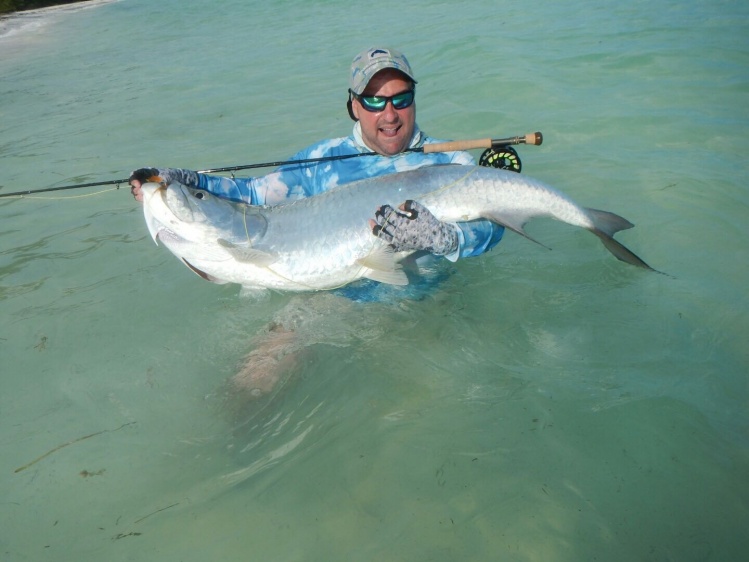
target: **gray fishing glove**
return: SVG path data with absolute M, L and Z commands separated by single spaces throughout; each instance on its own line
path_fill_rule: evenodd
M 389 205 L 382 205 L 375 213 L 375 225 L 372 229 L 373 234 L 390 244 L 396 252 L 405 251 L 423 250 L 436 255 L 449 255 L 457 250 L 459 243 L 459 238 L 455 225 L 438 220 L 424 205 L 412 200 L 408 200 L 396 210 Z
M 198 174 L 194 171 L 183 169 L 161 168 L 142 168 L 132 172 L 129 178 L 129 182 L 136 180 L 141 183 L 155 182 L 164 183 L 168 185 L 174 182 L 193 187 L 198 187 L 199 183 Z

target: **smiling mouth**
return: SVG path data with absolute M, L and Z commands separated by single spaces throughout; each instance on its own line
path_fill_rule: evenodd
M 380 131 L 386 136 L 396 136 L 399 131 L 401 127 L 400 124 L 399 126 L 393 127 L 380 127 Z

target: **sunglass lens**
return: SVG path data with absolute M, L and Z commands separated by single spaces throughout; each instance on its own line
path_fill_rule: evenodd
M 365 109 L 372 112 L 381 111 L 384 109 L 387 103 L 388 99 L 375 96 L 369 96 L 365 97 L 363 95 L 360 99 Z
M 396 109 L 404 109 L 408 107 L 413 103 L 414 95 L 414 91 L 408 91 L 393 97 L 392 100 L 393 107 Z
M 384 111 L 388 101 L 392 102 L 394 108 L 399 110 L 409 107 L 414 102 L 414 91 L 410 90 L 392 97 L 378 96 L 359 96 L 358 98 L 362 105 L 367 111 L 374 112 Z

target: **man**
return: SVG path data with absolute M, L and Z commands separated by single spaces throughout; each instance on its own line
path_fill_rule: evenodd
M 230 178 L 201 174 L 190 170 L 145 168 L 134 171 L 130 179 L 133 195 L 140 201 L 140 184 L 146 181 L 174 181 L 208 191 L 218 196 L 255 205 L 275 205 L 291 199 L 314 196 L 341 184 L 436 164 L 476 164 L 468 152 L 435 153 L 403 152 L 407 149 L 441 141 L 429 138 L 418 129 L 415 118 L 415 77 L 406 57 L 393 49 L 371 48 L 357 55 L 352 62 L 347 108 L 355 124 L 351 136 L 320 141 L 294 155 L 290 160 L 304 160 L 331 157 L 335 159 L 304 164 L 288 164 L 265 176 L 252 178 Z M 348 298 L 341 304 L 331 305 L 325 299 L 335 295 L 323 295 L 322 311 L 316 311 L 320 298 L 300 303 L 293 299 L 253 341 L 253 350 L 245 359 L 242 369 L 231 380 L 232 394 L 240 405 L 244 399 L 252 400 L 273 391 L 294 367 L 300 352 L 318 341 L 326 341 L 325 322 L 316 325 L 315 319 L 325 318 L 330 306 L 342 307 L 349 301 L 370 301 L 387 302 L 401 298 L 420 298 L 447 275 L 429 254 L 445 257 L 450 260 L 481 254 L 498 243 L 505 229 L 488 221 L 481 220 L 455 224 L 440 222 L 426 209 L 413 202 L 401 210 L 386 205 L 374 210 L 370 224 L 373 234 L 384 239 L 397 250 L 415 250 L 404 270 L 418 272 L 407 287 L 376 283 L 365 279 L 337 290 L 338 295 Z M 315 328 L 299 331 L 296 323 L 300 318 Z M 360 154 L 373 151 L 376 155 L 339 159 L 334 157 Z M 493 153 L 487 161 L 496 166 L 501 160 Z M 353 312 L 348 318 L 359 318 Z
M 253 178 L 230 178 L 200 174 L 189 170 L 145 168 L 134 171 L 130 178 L 131 190 L 136 199 L 141 200 L 140 184 L 157 177 L 166 182 L 177 181 L 186 185 L 206 190 L 218 196 L 255 205 L 275 205 L 290 199 L 313 196 L 344 183 L 436 164 L 476 164 L 467 152 L 433 153 L 403 152 L 407 149 L 441 141 L 429 138 L 420 131 L 415 120 L 415 77 L 406 57 L 398 51 L 384 48 L 371 48 L 357 55 L 352 62 L 348 104 L 349 114 L 355 123 L 352 135 L 318 142 L 294 155 L 291 160 L 342 156 L 374 151 L 378 155 L 303 164 L 288 164 L 265 176 Z M 398 210 L 385 205 L 376 210 L 370 223 L 373 233 L 390 243 L 396 251 L 420 251 L 442 256 L 454 262 L 460 257 L 479 255 L 497 245 L 505 229 L 483 219 L 464 223 L 443 223 L 415 201 L 410 203 Z

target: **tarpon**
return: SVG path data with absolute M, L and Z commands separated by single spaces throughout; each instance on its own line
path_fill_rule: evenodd
M 238 283 L 250 289 L 269 288 L 288 291 L 305 291 L 338 288 L 362 277 L 393 284 L 407 284 L 408 280 L 398 262 L 404 257 L 372 234 L 368 221 L 380 205 L 387 203 L 395 207 L 409 199 L 419 201 L 442 221 L 456 222 L 487 219 L 529 238 L 523 227 L 531 218 L 548 217 L 592 231 L 615 257 L 632 265 L 651 270 L 650 266 L 614 238 L 615 233 L 634 225 L 614 213 L 581 207 L 565 195 L 537 180 L 514 172 L 478 166 L 442 165 L 421 168 L 341 185 L 322 194 L 271 207 L 250 205 L 219 198 L 205 191 L 180 185 L 144 184 L 142 188 L 145 219 L 153 239 L 165 246 L 201 277 L 219 283 Z

